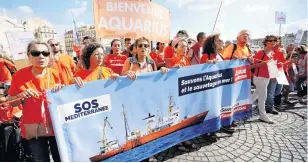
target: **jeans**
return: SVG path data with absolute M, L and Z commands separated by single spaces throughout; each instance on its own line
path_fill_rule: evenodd
M 267 117 L 266 115 L 265 106 L 265 102 L 267 95 L 267 88 L 269 81 L 269 79 L 261 77 L 258 77 L 254 76 L 253 80 L 256 87 L 256 89 L 251 97 L 251 103 L 258 99 L 258 105 L 260 117 L 260 119 L 265 119 L 263 118 Z
M 270 81 L 267 88 L 267 95 L 266 104 L 266 108 L 270 109 L 269 110 L 273 108 L 274 104 L 274 100 L 275 96 L 277 96 L 281 94 L 283 87 L 283 85 L 279 84 L 278 84 L 276 79 L 270 79 Z
M 35 138 L 28 140 L 28 147 L 31 154 L 34 162 L 50 162 L 49 152 L 49 148 L 50 149 L 54 162 L 61 162 L 58 150 L 56 141 L 54 136 L 49 136 L 51 137 L 40 137 L 37 139 Z

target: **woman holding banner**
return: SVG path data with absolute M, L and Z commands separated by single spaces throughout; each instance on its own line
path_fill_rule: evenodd
M 111 50 L 110 54 L 107 55 L 104 59 L 104 66 L 105 66 L 111 69 L 116 73 L 120 75 L 121 74 L 124 63 L 127 58 L 125 55 L 120 54 L 121 50 L 121 41 L 118 39 L 114 39 L 111 43 Z
M 85 84 L 83 83 L 86 82 L 109 78 L 116 79 L 119 75 L 115 73 L 109 68 L 103 66 L 102 67 L 104 58 L 106 55 L 104 48 L 101 44 L 95 42 L 93 43 L 87 44 L 83 50 L 83 57 L 84 69 L 80 70 L 79 72 L 75 73 L 75 77 L 72 82 L 76 83 L 79 87 L 81 87 Z
M 257 98 L 258 100 L 258 105 L 260 117 L 260 121 L 271 124 L 275 123 L 266 115 L 265 107 L 265 103 L 267 96 L 267 87 L 269 83 L 270 79 L 269 68 L 268 70 L 267 62 L 272 60 L 273 58 L 274 53 L 273 52 L 273 48 L 277 41 L 277 37 L 272 35 L 267 35 L 269 36 L 266 36 L 263 42 L 265 47 L 264 50 L 260 50 L 254 57 L 254 63 L 257 63 L 253 65 L 252 64 L 251 68 L 255 68 L 253 80 L 254 84 L 256 87 L 256 89 L 251 97 L 251 103 L 253 103 Z
M 143 37 L 141 37 L 135 41 L 135 46 L 137 49 L 137 53 L 135 57 L 131 57 L 126 60 L 123 67 L 122 74 L 123 76 L 127 76 L 133 80 L 135 80 L 136 79 L 138 74 L 142 74 L 143 73 L 156 71 L 157 69 L 155 62 L 150 58 L 147 56 L 149 56 L 149 52 L 150 42 L 147 38 Z M 163 67 L 162 66 L 161 71 L 164 75 L 168 70 L 167 68 Z
M 214 34 L 207 37 L 203 46 L 203 50 L 202 54 L 203 54 L 200 61 L 202 64 L 205 63 L 215 63 L 219 61 L 223 61 L 223 58 L 221 53 L 220 53 L 223 49 L 224 48 L 223 44 L 223 40 L 221 39 L 220 34 Z
M 188 43 L 186 39 L 182 38 L 175 38 L 172 43 L 173 48 L 176 54 L 176 55 L 171 58 L 170 62 L 170 66 L 176 68 L 184 67 L 186 66 L 190 66 L 191 64 L 190 58 L 187 56 L 186 55 L 188 51 Z
M 60 159 L 56 142 L 48 109 L 46 95 L 46 91 L 50 89 L 53 91 L 57 91 L 63 87 L 59 74 L 56 70 L 48 67 L 48 64 L 50 60 L 50 48 L 47 43 L 38 41 L 33 41 L 28 44 L 27 53 L 31 66 L 21 69 L 14 74 L 8 94 L 8 101 L 15 100 L 15 105 L 21 104 L 23 108 L 22 126 L 21 124 L 22 137 L 27 139 L 29 149 L 34 161 L 43 162 L 49 162 L 50 160 L 49 150 L 50 150 L 54 161 L 59 163 Z

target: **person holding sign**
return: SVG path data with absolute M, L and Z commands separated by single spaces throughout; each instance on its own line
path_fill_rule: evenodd
M 283 85 L 278 83 L 276 79 L 277 78 L 272 78 L 269 83 L 268 86 L 267 92 L 266 107 L 266 112 L 269 113 L 276 115 L 278 114 L 278 111 L 274 108 L 274 104 L 276 108 L 277 107 L 281 105 L 281 97 L 282 99 L 281 93 L 283 86 Z M 278 37 L 276 41 L 277 41 L 273 48 L 274 56 L 273 54 L 273 59 L 277 61 L 277 66 L 278 70 L 283 72 L 283 66 L 286 61 L 284 57 L 283 53 L 280 48 L 281 48 L 281 37 Z
M 121 41 L 118 39 L 114 39 L 111 43 L 111 50 L 110 54 L 109 54 L 105 57 L 104 58 L 103 65 L 111 69 L 116 73 L 120 75 L 121 74 L 124 63 L 127 58 L 126 56 L 121 54 Z
M 264 50 L 260 50 L 254 57 L 254 62 L 256 63 L 250 67 L 255 68 L 255 70 L 253 80 L 254 84 L 256 87 L 256 89 L 251 97 L 251 103 L 258 99 L 258 105 L 260 117 L 260 121 L 272 124 L 275 123 L 266 115 L 265 106 L 265 101 L 267 97 L 267 87 L 269 83 L 270 79 L 270 76 L 268 68 L 267 63 L 268 62 L 272 60 L 274 54 L 272 50 L 277 40 L 276 36 L 270 35 L 269 35 L 265 37 L 264 42 L 264 46 L 265 46 Z
M 150 42 L 147 38 L 143 37 L 137 39 L 134 44 L 137 49 L 137 53 L 136 56 L 128 58 L 125 62 L 123 68 L 122 72 L 122 76 L 127 76 L 133 80 L 135 80 L 136 79 L 138 74 L 142 74 L 143 73 L 156 71 L 157 69 L 155 62 L 149 57 L 149 52 Z M 163 67 L 162 66 L 161 71 L 164 75 L 168 70 L 167 68 Z
M 50 160 L 49 150 L 50 150 L 54 161 L 57 162 L 61 161 L 59 155 L 58 149 L 53 130 L 52 123 L 49 113 L 46 95 L 46 91 L 50 89 L 53 91 L 59 91 L 63 86 L 58 72 L 48 66 L 51 51 L 49 46 L 47 43 L 38 41 L 33 41 L 28 44 L 27 51 L 27 55 L 31 64 L 31 66 L 21 69 L 14 74 L 8 94 L 8 101 L 15 100 L 17 99 L 15 105 L 22 105 L 23 110 L 22 125 L 21 124 L 22 137 L 27 139 L 30 153 L 33 157 L 33 161 L 38 162 L 49 162 Z
M 85 46 L 82 53 L 83 53 L 83 57 L 84 69 L 82 69 L 78 72 L 75 73 L 74 77 L 72 82 L 77 84 L 80 88 L 81 87 L 85 84 L 83 83 L 86 82 L 98 80 L 111 78 L 113 79 L 117 79 L 119 75 L 115 73 L 109 68 L 102 66 L 103 65 L 103 61 L 106 54 L 102 45 L 96 42 L 89 44 Z

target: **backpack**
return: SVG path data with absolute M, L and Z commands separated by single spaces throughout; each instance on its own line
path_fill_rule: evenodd
M 155 69 L 154 61 L 153 60 L 148 58 L 147 56 L 146 58 L 146 62 L 147 64 L 151 64 L 153 71 L 155 70 L 154 67 Z M 129 60 L 130 58 L 129 62 L 130 61 L 129 63 L 130 65 L 136 63 L 138 63 L 139 65 L 137 58 L 135 57 L 130 57 Z
M 14 67 L 15 68 L 10 68 L 4 61 L 4 64 L 9 71 L 10 71 L 10 72 L 12 76 L 15 72 L 16 74 L 17 69 Z

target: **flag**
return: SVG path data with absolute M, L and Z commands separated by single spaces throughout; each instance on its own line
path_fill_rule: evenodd
M 78 33 L 75 21 L 73 16 L 73 12 L 72 14 L 73 28 L 73 53 L 76 53 L 77 57 L 78 56 L 80 55 L 80 51 L 79 46 L 78 48 L 79 42 Z

